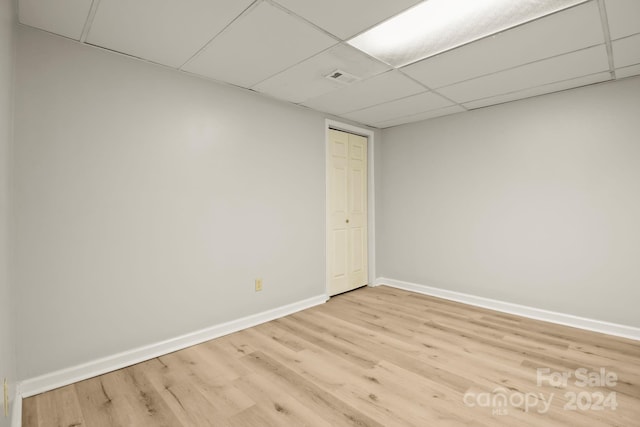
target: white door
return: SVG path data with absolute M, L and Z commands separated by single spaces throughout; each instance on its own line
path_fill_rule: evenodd
M 329 295 L 334 295 L 368 284 L 367 265 L 367 139 L 361 136 L 331 129 L 329 133 L 328 178 L 328 234 L 327 239 L 328 287 Z

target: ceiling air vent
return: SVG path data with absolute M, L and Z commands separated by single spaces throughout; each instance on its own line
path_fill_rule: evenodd
M 338 82 L 344 84 L 351 84 L 361 79 L 360 78 L 341 70 L 337 69 L 325 76 L 327 79 Z

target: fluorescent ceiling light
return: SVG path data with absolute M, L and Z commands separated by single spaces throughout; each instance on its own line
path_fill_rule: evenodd
M 349 44 L 386 63 L 395 67 L 400 67 L 460 46 L 581 3 L 588 0 L 427 0 L 359 35 L 348 41 Z

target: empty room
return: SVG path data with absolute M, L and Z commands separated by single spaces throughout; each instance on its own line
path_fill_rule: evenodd
M 640 426 L 640 0 L 0 0 L 0 427 L 217 426 L 225 427 L 336 426 Z

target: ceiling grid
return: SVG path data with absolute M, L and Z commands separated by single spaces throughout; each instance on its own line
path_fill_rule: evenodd
M 601 20 L 601 24 L 603 29 L 608 58 L 609 64 L 609 70 L 612 80 L 616 78 L 614 62 L 613 55 L 613 51 L 610 33 L 609 24 L 607 16 L 606 8 L 604 0 L 598 0 L 598 5 L 600 13 Z
M 395 66 L 376 58 L 376 54 L 357 49 L 349 43 L 376 30 L 407 10 L 424 9 L 425 1 L 414 0 L 230 0 L 52 0 L 19 0 L 19 17 L 21 23 L 103 49 L 120 53 L 195 75 L 252 90 L 267 96 L 340 116 L 375 127 L 384 128 L 625 77 L 640 75 L 640 0 L 564 0 L 564 9 L 510 25 L 504 30 L 482 36 L 431 56 Z M 325 78 L 336 70 L 341 70 L 358 78 L 354 83 L 344 84 Z M 487 9 L 493 18 L 513 7 L 501 0 L 473 0 L 488 5 L 491 1 L 505 9 Z M 453 38 L 464 35 L 444 28 L 442 38 L 449 32 Z M 525 0 L 533 11 L 541 0 Z M 457 26 L 470 34 L 474 29 Z

